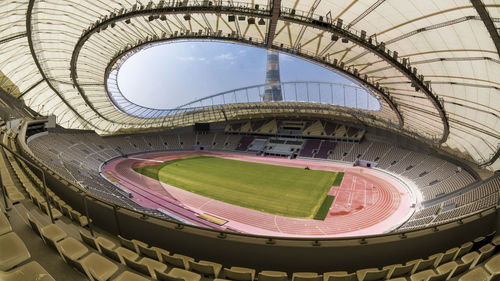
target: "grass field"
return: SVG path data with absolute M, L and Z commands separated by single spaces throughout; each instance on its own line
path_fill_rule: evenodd
M 300 218 L 314 218 L 320 207 L 325 200 L 328 191 L 341 173 L 271 165 L 205 156 L 193 156 L 134 169 L 137 172 L 170 185 L 198 194 L 224 202 L 265 212 L 284 216 Z

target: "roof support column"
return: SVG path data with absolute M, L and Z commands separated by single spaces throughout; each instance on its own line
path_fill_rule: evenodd
M 276 31 L 277 24 L 280 14 L 281 0 L 272 0 L 271 15 L 269 22 L 266 45 L 268 49 L 269 48 L 273 45 L 274 38 Z
M 478 13 L 491 37 L 497 50 L 497 52 L 500 58 L 500 36 L 485 6 L 484 5 L 481 0 L 470 0 L 470 1 Z

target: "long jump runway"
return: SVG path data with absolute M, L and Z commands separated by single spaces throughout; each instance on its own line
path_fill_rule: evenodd
M 197 225 L 219 229 L 227 229 L 250 234 L 285 237 L 337 237 L 374 235 L 387 232 L 402 224 L 410 217 L 414 210 L 411 206 L 414 199 L 408 190 L 388 175 L 365 168 L 346 166 L 326 161 L 300 160 L 291 160 L 283 158 L 253 156 L 244 154 L 213 152 L 180 151 L 175 152 L 156 152 L 115 159 L 104 166 L 101 173 L 104 177 L 133 194 L 132 200 L 143 206 L 155 209 L 160 208 L 177 219 Z M 231 159 L 277 165 L 303 168 L 308 167 L 318 170 L 341 171 L 345 173 L 341 186 L 331 188 L 328 194 L 336 196 L 324 221 L 286 217 L 262 212 L 229 204 L 189 192 L 136 173 L 133 169 L 152 164 L 198 154 L 207 155 Z M 227 221 L 222 225 L 218 225 L 203 219 L 204 214 Z

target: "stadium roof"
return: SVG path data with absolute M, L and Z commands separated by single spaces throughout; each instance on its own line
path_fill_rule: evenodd
M 152 127 L 172 127 L 197 121 L 217 121 L 227 117 L 273 112 L 292 113 L 314 113 L 355 119 L 359 122 L 402 132 L 448 150 L 455 150 L 470 160 L 495 170 L 499 169 L 500 111 L 500 4 L 494 0 L 431 0 L 409 1 L 359 0 L 328 1 L 324 0 L 285 0 L 211 1 L 199 0 L 179 1 L 111 0 L 107 1 L 87 0 L 19 0 L 3 1 L 0 10 L 0 80 L 3 88 L 43 115 L 55 114 L 60 125 L 70 128 L 92 129 L 105 135 L 125 129 Z M 115 65 L 129 53 L 150 42 L 179 39 L 232 41 L 287 52 L 328 67 L 350 77 L 379 96 L 383 110 L 374 112 L 321 105 L 317 107 L 297 103 L 230 105 L 220 106 L 147 119 L 124 114 L 113 104 L 106 91 L 106 80 Z

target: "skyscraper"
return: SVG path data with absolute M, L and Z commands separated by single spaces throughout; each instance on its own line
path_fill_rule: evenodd
M 266 84 L 270 84 L 265 87 L 263 98 L 263 102 L 276 101 L 282 101 L 283 99 L 281 89 L 280 79 L 279 60 L 279 52 L 272 50 L 268 50 L 267 53 L 266 81 Z

